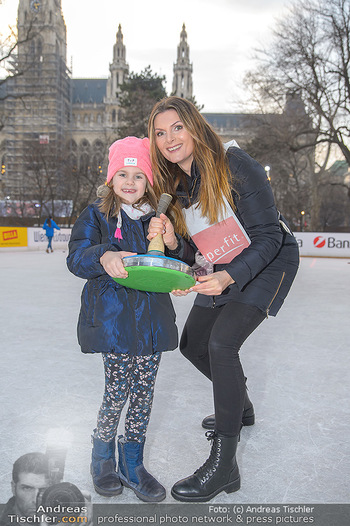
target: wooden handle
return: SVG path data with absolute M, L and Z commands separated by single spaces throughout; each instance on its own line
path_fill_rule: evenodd
M 165 250 L 163 238 L 162 234 L 157 234 L 157 236 L 152 239 L 149 244 L 147 253 L 154 252 L 161 252 L 163 255 Z
M 150 241 L 147 253 L 154 252 L 164 254 L 164 245 L 163 238 L 162 234 L 158 234 Z M 159 218 L 161 213 L 165 214 L 172 199 L 171 195 L 163 193 L 160 198 L 155 216 Z

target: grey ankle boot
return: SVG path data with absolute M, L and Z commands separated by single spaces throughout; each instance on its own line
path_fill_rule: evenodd
M 144 442 L 140 443 L 135 441 L 128 441 L 122 436 L 118 436 L 118 452 L 119 456 L 118 467 L 118 474 L 123 485 L 132 489 L 140 500 L 147 502 L 160 502 L 165 498 L 166 494 L 165 488 L 146 470 L 143 464 L 143 458 Z

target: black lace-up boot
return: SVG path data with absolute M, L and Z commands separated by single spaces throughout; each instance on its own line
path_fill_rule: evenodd
M 239 471 L 236 460 L 236 452 L 239 436 L 227 437 L 215 432 L 206 432 L 207 439 L 213 441 L 209 457 L 203 465 L 192 475 L 175 483 L 171 491 L 172 496 L 177 500 L 188 502 L 207 502 L 222 491 L 229 493 L 236 491 L 240 489 L 240 478 Z

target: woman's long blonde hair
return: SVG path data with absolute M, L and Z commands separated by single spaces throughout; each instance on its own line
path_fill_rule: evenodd
M 216 223 L 224 208 L 224 196 L 234 209 L 234 205 L 232 197 L 232 176 L 229 169 L 224 148 L 221 140 L 192 103 L 185 99 L 175 96 L 171 96 L 160 101 L 154 106 L 150 115 L 148 126 L 148 134 L 150 141 L 150 153 L 154 179 L 154 191 L 158 200 L 163 191 L 174 196 L 173 202 L 170 206 L 170 211 L 172 215 L 176 231 L 181 235 L 188 235 L 184 218 L 179 201 L 176 197 L 176 189 L 181 180 L 185 180 L 184 172 L 177 165 L 170 162 L 163 156 L 156 145 L 156 141 L 154 121 L 157 115 L 171 109 L 176 111 L 184 126 L 193 139 L 194 143 L 193 157 L 201 176 L 201 183 L 197 202 L 203 216 L 208 218 L 211 224 Z

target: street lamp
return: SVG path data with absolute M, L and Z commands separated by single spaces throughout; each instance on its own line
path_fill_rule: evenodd
M 10 198 L 11 200 L 10 196 L 6 196 L 5 198 L 5 202 L 6 216 L 8 213 L 9 215 L 11 211 L 10 208 Z
M 300 219 L 300 230 L 302 233 L 303 229 L 304 219 L 305 211 L 303 210 L 299 213 L 301 214 Z

